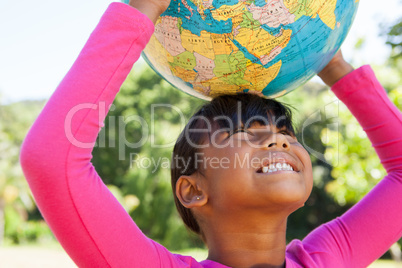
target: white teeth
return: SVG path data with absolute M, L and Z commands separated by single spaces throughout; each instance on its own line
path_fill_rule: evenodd
M 266 166 L 262 167 L 262 173 L 269 173 L 277 171 L 283 171 L 281 170 L 288 171 L 293 171 L 293 167 L 290 165 L 286 163 L 275 163 L 273 164 L 268 165 L 270 166 Z

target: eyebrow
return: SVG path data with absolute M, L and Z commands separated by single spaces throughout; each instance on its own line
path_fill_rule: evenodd
M 285 125 L 284 125 L 281 127 L 275 126 L 277 125 L 271 125 L 277 130 L 279 131 L 277 132 L 285 131 L 285 130 L 290 133 L 293 137 L 296 137 L 296 135 L 295 131 L 289 128 Z M 258 131 L 259 128 L 255 128 L 253 129 Z M 252 128 L 252 126 L 248 128 L 246 129 Z M 263 129 L 262 127 L 261 129 Z M 273 132 L 272 130 L 271 132 Z

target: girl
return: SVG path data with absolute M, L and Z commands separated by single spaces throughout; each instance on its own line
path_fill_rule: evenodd
M 30 131 L 22 148 L 21 161 L 25 174 L 41 212 L 57 238 L 79 267 L 338 267 L 365 267 L 383 254 L 402 235 L 402 216 L 399 205 L 402 200 L 402 115 L 389 100 L 368 65 L 355 70 L 338 54 L 319 75 L 355 115 L 371 140 L 388 174 L 367 196 L 343 216 L 321 226 L 309 234 L 303 241 L 294 240 L 286 246 L 286 222 L 289 215 L 304 204 L 312 189 L 312 168 L 308 153 L 296 140 L 288 109 L 279 103 L 252 95 L 222 96 L 203 107 L 190 121 L 177 141 L 173 155 L 174 159 L 189 160 L 190 166 L 172 165 L 172 184 L 177 207 L 186 224 L 203 238 L 209 250 L 208 259 L 198 263 L 192 257 L 173 254 L 144 235 L 108 190 L 90 163 L 91 152 L 104 118 L 99 118 L 101 106 L 110 105 L 122 84 L 153 32 L 153 23 L 169 4 L 169 0 L 135 0 L 128 5 L 112 2 L 76 61 L 47 104 Z M 218 166 L 211 160 L 216 158 L 221 162 Z

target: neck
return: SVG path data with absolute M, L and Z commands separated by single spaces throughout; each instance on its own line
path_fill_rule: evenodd
M 213 224 L 208 224 L 214 228 L 207 228 L 205 234 L 209 250 L 208 259 L 232 267 L 269 268 L 284 267 L 286 246 L 286 227 L 287 217 L 273 220 L 271 216 L 269 219 L 261 220 L 252 220 L 246 217 L 241 217 L 242 220 L 233 221 L 233 218 L 225 222 L 220 217 L 220 221 Z

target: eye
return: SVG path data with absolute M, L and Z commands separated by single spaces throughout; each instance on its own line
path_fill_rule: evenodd
M 232 136 L 236 134 L 241 133 L 243 134 L 241 135 L 245 135 L 247 134 L 254 135 L 249 131 L 247 131 L 247 130 L 243 128 L 240 128 L 235 130 L 229 135 Z
M 287 138 L 290 143 L 297 143 L 297 138 L 295 134 L 294 132 L 293 134 L 293 132 L 286 129 L 283 129 L 278 132 L 278 133 L 283 134 Z
M 288 130 L 286 129 L 280 131 L 278 132 L 284 135 L 294 136 L 294 134 Z

